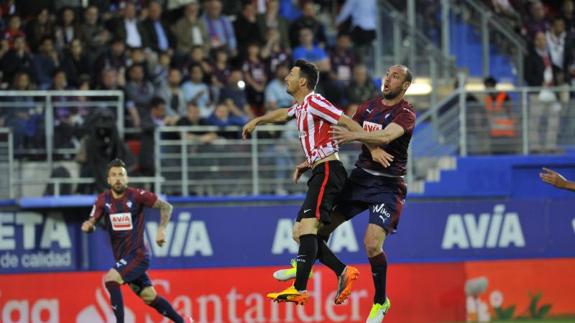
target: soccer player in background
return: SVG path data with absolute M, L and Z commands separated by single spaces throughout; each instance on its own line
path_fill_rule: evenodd
M 407 190 L 404 178 L 407 169 L 408 149 L 415 124 L 415 111 L 411 104 L 403 98 L 412 81 L 412 74 L 406 66 L 396 65 L 389 68 L 383 81 L 383 96 L 364 102 L 358 108 L 352 119 L 362 126 L 351 131 L 349 127 L 334 126 L 332 132 L 334 139 L 339 143 L 358 141 L 363 143 L 361 152 L 340 196 L 336 199 L 331 223 L 321 228 L 318 234 L 327 237 L 342 223 L 369 209 L 369 220 L 364 239 L 365 248 L 371 267 L 374 286 L 374 303 L 366 322 L 370 323 L 381 322 L 391 306 L 386 289 L 388 260 L 383 248 L 384 239 L 390 234 L 396 233 Z M 385 159 L 373 158 L 373 145 L 380 147 Z M 273 274 L 281 276 L 285 279 L 292 278 L 287 275 L 291 269 L 284 269 Z
M 547 168 L 543 168 L 543 171 L 539 175 L 542 181 L 558 188 L 573 191 L 575 191 L 575 182 L 570 181 L 568 180 L 560 174 L 552 170 Z
M 88 220 L 84 221 L 81 227 L 82 231 L 89 233 L 94 231 L 99 220 L 103 218 L 104 224 L 110 235 L 115 260 L 115 264 L 105 275 L 105 285 L 110 295 L 112 308 L 118 323 L 124 323 L 124 306 L 120 286 L 125 283 L 148 305 L 154 308 L 162 315 L 177 323 L 190 322 L 193 320 L 186 321 L 175 311 L 168 301 L 157 294 L 146 272 L 150 263 L 149 253 L 144 243 L 144 207 L 159 208 L 161 218 L 155 241 L 161 248 L 166 242 L 166 228 L 171 217 L 173 206 L 159 198 L 155 194 L 144 190 L 128 187 L 128 178 L 125 164 L 121 159 L 116 159 L 107 164 L 107 179 L 110 189 L 98 196 Z
M 282 122 L 295 118 L 306 160 L 297 166 L 294 175 L 295 180 L 306 170 L 311 169 L 312 174 L 308 182 L 308 191 L 293 228 L 294 238 L 300 242 L 298 254 L 296 258 L 297 272 L 294 285 L 277 293 L 269 293 L 267 297 L 276 301 L 285 301 L 305 304 L 309 297 L 307 290 L 307 282 L 316 258 L 333 270 L 339 278 L 339 282 L 335 302 L 340 305 L 350 294 L 352 282 L 358 278 L 359 272 L 355 267 L 345 266 L 331 251 L 324 240 L 318 237 L 318 228 L 331 222 L 330 214 L 334 201 L 343 188 L 347 175 L 338 155 L 339 145 L 330 137 L 330 125 L 341 125 L 347 127 L 360 127 L 322 96 L 314 92 L 320 73 L 314 64 L 303 60 L 297 60 L 285 79 L 288 93 L 295 99 L 296 103 L 288 109 L 277 109 L 250 121 L 243 127 L 243 137 L 247 138 L 259 124 Z

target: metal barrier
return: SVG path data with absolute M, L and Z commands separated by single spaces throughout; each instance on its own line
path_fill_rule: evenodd
M 0 195 L 5 197 L 14 198 L 13 184 L 14 180 L 14 168 L 13 149 L 13 145 L 12 130 L 9 128 L 0 128 Z
M 418 187 L 416 182 L 434 177 L 429 172 L 445 166 L 439 165 L 445 156 L 489 155 L 500 154 L 560 154 L 565 150 L 575 148 L 575 104 L 570 98 L 575 95 L 575 90 L 568 87 L 543 88 L 539 87 L 524 87 L 506 91 L 510 100 L 503 103 L 501 111 L 488 111 L 485 100 L 488 94 L 498 95 L 499 90 L 467 91 L 462 86 L 436 106 L 417 117 L 415 132 L 410 149 L 409 179 L 412 187 Z
M 47 163 L 52 167 L 55 153 L 61 153 L 68 154 L 75 153 L 75 149 L 55 149 L 54 141 L 55 119 L 55 109 L 78 108 L 92 109 L 103 108 L 110 108 L 115 111 L 117 127 L 121 138 L 123 137 L 124 121 L 124 96 L 122 91 L 67 91 L 0 91 L 0 109 L 7 111 L 13 110 L 21 112 L 25 108 L 29 118 L 34 120 L 39 125 L 44 124 L 43 133 L 39 133 L 33 148 L 27 147 L 19 142 L 21 130 L 19 126 L 18 118 L 14 118 L 7 126 L 12 128 L 18 133 L 14 133 L 14 138 L 17 139 L 17 144 L 14 148 L 17 155 L 45 155 Z
M 241 128 L 237 127 L 220 128 L 211 126 L 191 127 L 159 127 L 155 133 L 155 162 L 157 174 L 166 180 L 161 185 L 164 194 L 189 196 L 187 195 L 208 196 L 274 194 L 281 195 L 305 192 L 306 173 L 297 184 L 292 182 L 291 177 L 296 164 L 305 160 L 293 123 L 282 126 L 272 125 L 258 127 L 250 140 L 242 140 L 240 136 Z M 341 160 L 348 169 L 352 168 L 360 148 L 358 144 L 343 145 L 340 155 Z M 217 133 L 219 137 L 209 142 L 203 142 L 197 135 L 209 132 Z

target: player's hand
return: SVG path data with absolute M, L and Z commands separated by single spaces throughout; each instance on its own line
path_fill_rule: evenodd
M 84 232 L 89 233 L 95 231 L 96 227 L 95 226 L 92 222 L 92 221 L 87 220 L 82 223 L 81 230 Z
M 330 133 L 331 133 L 333 139 L 339 144 L 350 142 L 357 139 L 356 134 L 356 133 L 351 131 L 345 127 L 335 125 L 331 127 Z
M 156 239 L 155 239 L 158 246 L 163 247 L 163 245 L 167 242 L 166 239 L 166 235 L 165 228 L 159 227 L 156 235 Z
M 392 155 L 388 153 L 384 150 L 378 147 L 376 147 L 370 151 L 371 153 L 372 160 L 380 164 L 385 168 L 389 167 L 394 159 Z
M 294 183 L 296 183 L 304 172 L 311 168 L 306 160 L 305 162 L 298 164 L 295 169 L 293 174 L 292 179 Z
M 567 180 L 560 174 L 552 170 L 547 168 L 543 168 L 543 170 L 539 175 L 543 182 L 547 183 L 559 188 L 563 188 L 567 185 Z
M 242 130 L 242 135 L 243 139 L 247 139 L 250 134 L 254 131 L 257 125 L 257 123 L 256 119 L 253 119 L 244 125 L 244 126 Z

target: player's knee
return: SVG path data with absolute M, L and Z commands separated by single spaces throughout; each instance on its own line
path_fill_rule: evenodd
M 121 280 L 121 278 L 117 273 L 110 271 L 105 274 L 104 279 L 105 282 L 118 282 L 118 284 Z
M 364 246 L 368 257 L 373 257 L 382 252 L 382 245 L 379 239 L 371 237 L 366 237 L 364 240 Z
M 157 295 L 157 294 L 154 289 L 149 288 L 145 288 L 139 295 L 139 296 L 145 303 L 149 305 L 150 304 L 156 299 Z

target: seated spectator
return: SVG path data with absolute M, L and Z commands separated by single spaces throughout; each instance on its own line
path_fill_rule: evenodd
M 330 58 L 331 72 L 333 73 L 333 77 L 347 85 L 351 81 L 353 68 L 356 63 L 356 57 L 353 51 L 353 47 L 349 35 L 345 34 L 338 34 L 336 41 L 336 45 L 330 53 Z
M 142 64 L 136 64 L 128 67 L 128 79 L 126 85 L 126 101 L 134 104 L 140 115 L 147 109 L 152 99 L 155 95 L 155 90 L 153 84 L 146 78 Z
M 119 74 L 117 70 L 111 69 L 104 69 L 101 73 L 98 85 L 96 89 L 100 90 L 119 91 L 125 91 L 124 87 L 125 83 L 123 78 Z M 140 126 L 140 116 L 135 104 L 128 100 L 126 100 L 125 107 L 125 114 L 127 117 L 125 120 L 125 125 L 137 128 L 141 127 Z M 113 98 L 105 97 L 99 97 L 98 100 L 108 101 Z M 116 113 L 114 108 L 112 105 L 109 109 L 112 113 Z M 115 114 L 113 117 L 116 118 Z
M 92 62 L 106 49 L 107 42 L 112 38 L 111 35 L 98 20 L 99 16 L 99 12 L 97 7 L 92 5 L 86 8 L 84 12 L 84 22 L 79 27 L 79 37 L 85 46 L 89 61 Z
M 194 46 L 191 51 L 187 65 L 189 70 L 190 64 L 196 64 L 200 65 L 204 74 L 203 82 L 208 82 L 210 76 L 212 72 L 212 65 L 208 58 L 206 57 L 206 53 L 204 52 L 204 48 L 200 46 Z
M 550 29 L 546 33 L 547 46 L 555 75 L 558 85 L 565 83 L 566 74 L 564 62 L 565 62 L 567 36 L 565 30 L 565 23 L 561 17 L 554 17 L 552 21 Z
M 222 47 L 226 48 L 231 57 L 237 55 L 237 42 L 234 29 L 231 22 L 228 17 L 222 15 L 222 5 L 221 0 L 206 0 L 204 3 L 204 14 L 201 18 L 210 41 L 209 49 L 216 49 Z
M 530 150 L 536 152 L 553 152 L 557 151 L 557 140 L 559 132 L 559 122 L 561 105 L 555 93 L 546 89 L 544 89 L 538 92 L 529 94 L 529 138 Z M 551 87 L 557 84 L 556 74 L 554 73 L 551 58 L 547 46 L 545 34 L 542 31 L 535 34 L 534 44 L 530 49 L 529 53 L 525 61 L 524 70 L 525 80 L 527 85 L 537 87 Z M 543 119 L 546 119 L 546 131 L 543 133 L 540 129 Z M 541 141 L 541 133 L 545 135 L 542 143 Z
M 243 68 L 244 78 L 246 82 L 245 90 L 248 103 L 255 115 L 263 115 L 264 97 L 264 92 L 268 77 L 268 72 L 264 63 L 260 56 L 260 46 L 256 43 L 250 43 L 247 48 L 247 57 L 244 63 Z
M 142 23 L 144 34 L 144 43 L 146 47 L 150 48 L 156 52 L 163 52 L 175 47 L 175 40 L 168 25 L 161 20 L 162 9 L 159 3 L 155 1 L 151 1 L 148 6 L 148 18 L 143 21 Z
M 65 53 L 60 67 L 63 69 L 66 74 L 66 77 L 70 85 L 74 87 L 79 87 L 80 76 L 85 75 L 89 75 L 90 73 L 89 65 L 87 56 L 84 54 L 82 44 L 79 39 L 75 39 L 70 42 Z
M 346 113 L 351 116 L 354 115 L 357 108 L 360 104 L 374 97 L 378 96 L 379 92 L 375 86 L 371 78 L 368 73 L 367 67 L 362 64 L 354 66 L 352 80 L 346 88 L 346 98 L 348 102 Z
M 266 41 L 261 51 L 261 57 L 267 61 L 267 67 L 269 71 L 275 71 L 278 64 L 282 64 L 289 61 L 291 49 L 289 48 L 282 47 L 279 36 L 279 32 L 273 28 L 269 28 L 266 34 Z
M 248 104 L 245 90 L 245 83 L 243 80 L 243 74 L 241 70 L 237 69 L 232 69 L 232 70 L 226 84 L 222 89 L 220 93 L 219 102 L 225 104 L 233 115 L 243 118 L 249 119 L 253 118 L 253 112 Z
M 74 10 L 70 7 L 64 7 L 61 11 L 57 22 L 56 23 L 54 34 L 56 48 L 61 52 L 65 50 L 74 39 L 79 39 L 79 34 L 78 25 L 76 21 L 76 15 Z
M 243 126 L 247 122 L 247 118 L 237 116 L 230 113 L 230 109 L 224 104 L 217 104 L 214 111 L 207 120 L 209 124 L 221 127 L 232 126 Z M 218 136 L 225 138 L 231 139 L 235 139 L 239 138 L 239 132 L 222 131 L 219 132 Z
M 127 62 L 126 50 L 125 43 L 120 39 L 113 39 L 110 45 L 96 60 L 92 74 L 97 79 L 102 70 L 107 69 L 112 69 L 117 70 L 120 74 L 124 74 L 125 67 Z M 83 46 L 84 51 L 88 50 Z
M 167 113 L 169 116 L 176 115 L 181 116 L 185 116 L 187 112 L 186 107 L 186 101 L 183 92 L 181 88 L 182 76 L 180 70 L 175 68 L 171 68 L 168 73 L 167 82 L 162 83 L 162 84 L 158 90 L 158 95 L 166 102 L 167 108 Z
M 304 1 L 302 7 L 302 16 L 292 22 L 289 31 L 291 47 L 294 48 L 302 45 L 300 35 L 302 29 L 309 29 L 312 35 L 312 39 L 315 39 L 318 43 L 318 47 L 324 48 L 327 39 L 324 26 L 317 18 L 315 4 L 311 1 Z
M 54 33 L 54 27 L 50 19 L 50 14 L 47 8 L 42 8 L 34 19 L 27 23 L 26 30 L 27 40 L 33 52 L 37 51 L 41 40 L 47 37 L 52 37 Z
M 212 72 L 211 83 L 217 90 L 219 96 L 219 92 L 227 82 L 229 76 L 231 72 L 231 69 L 228 58 L 228 54 L 226 50 L 221 48 L 216 50 L 214 54 L 215 58 L 214 62 L 212 64 Z
M 203 82 L 204 74 L 202 69 L 200 65 L 196 64 L 191 64 L 189 70 L 190 76 L 190 80 L 186 82 L 182 85 L 182 89 L 186 102 L 191 102 L 195 105 L 199 107 L 201 116 L 203 117 L 207 117 L 212 114 L 213 110 L 212 103 L 210 99 L 210 92 L 207 84 Z
M 275 73 L 275 78 L 269 82 L 265 89 L 265 107 L 267 111 L 269 111 L 281 108 L 288 108 L 294 103 L 291 95 L 287 93 L 287 87 L 285 81 L 285 79 L 289 73 L 289 67 L 285 64 L 281 64 L 276 67 Z
M 293 60 L 303 59 L 313 63 L 317 66 L 320 72 L 325 72 L 330 70 L 330 65 L 329 58 L 324 49 L 319 46 L 314 45 L 314 40 L 312 30 L 308 28 L 301 28 L 299 40 L 300 40 L 300 45 L 293 50 Z
M 575 4 L 573 0 L 564 0 L 562 5 L 561 16 L 565 22 L 567 34 L 571 35 L 575 33 Z
M 279 15 L 279 0 L 266 0 L 266 8 L 265 12 L 257 16 L 257 21 L 259 25 L 259 30 L 261 34 L 261 39 L 264 40 L 268 38 L 267 34 L 268 30 L 272 30 L 276 31 L 277 35 L 277 41 L 279 46 L 284 49 L 290 49 L 289 34 L 288 32 L 289 28 L 289 22 L 283 17 Z M 275 68 L 271 70 L 275 70 Z
M 252 43 L 263 43 L 262 31 L 260 31 L 256 16 L 257 13 L 255 4 L 250 1 L 242 1 L 242 10 L 233 24 L 237 41 L 238 52 L 241 58 L 247 58 L 248 52 L 247 54 L 248 46 Z
M 187 113 L 180 118 L 176 123 L 176 126 L 202 126 L 211 125 L 207 119 L 200 116 L 200 109 L 192 103 L 187 103 Z M 194 131 L 187 134 L 185 139 L 192 142 L 197 142 L 205 144 L 209 143 L 218 138 L 217 133 L 213 132 L 203 132 Z
M 23 96 L 11 97 L 9 101 L 17 102 L 18 106 L 6 111 L 5 116 L 5 124 L 12 128 L 13 134 L 14 149 L 17 155 L 21 157 L 21 149 L 38 148 L 42 148 L 43 130 L 41 128 L 43 112 L 39 113 L 36 110 L 36 106 L 32 97 L 21 95 Z M 29 74 L 25 72 L 17 72 L 14 78 L 11 90 L 16 91 L 25 91 L 34 90 L 33 85 Z
M 204 24 L 201 23 L 199 16 L 199 5 L 197 0 L 193 0 L 186 6 L 184 16 L 177 21 L 173 28 L 174 33 L 176 37 L 177 49 L 179 53 L 185 55 L 190 54 L 193 47 L 197 46 L 201 46 L 207 53 L 209 49 L 209 39 Z
M 134 3 L 130 2 L 124 2 L 120 11 L 120 16 L 112 21 L 111 28 L 114 38 L 120 39 L 130 48 L 138 48 L 144 46 L 144 29 L 141 23 L 138 21 L 137 16 L 136 7 Z
M 156 171 L 155 166 L 155 147 L 154 132 L 157 127 L 174 125 L 177 118 L 171 117 L 166 117 L 166 103 L 161 97 L 153 97 L 148 106 L 142 115 L 142 121 L 141 148 L 139 158 L 139 171 L 144 176 L 154 176 Z
M 12 83 L 15 74 L 19 71 L 24 71 L 30 76 L 34 71 L 34 64 L 32 55 L 28 51 L 25 38 L 24 36 L 16 36 L 14 39 L 12 48 L 5 53 L 0 60 L 0 68 L 2 71 L 2 81 L 6 83 Z
M 4 39 L 8 41 L 10 47 L 12 47 L 14 43 L 14 40 L 19 37 L 24 37 L 22 38 L 26 39 L 26 35 L 22 29 L 22 25 L 20 16 L 16 15 L 11 15 L 8 21 L 8 27 L 7 29 L 3 31 L 3 35 L 2 39 Z
M 58 54 L 53 45 L 53 39 L 48 37 L 41 40 L 40 46 L 39 53 L 34 56 L 34 64 L 35 78 L 39 89 L 43 90 L 48 89 L 51 85 L 52 76 L 55 70 L 59 67 L 60 63 L 60 59 Z
M 545 9 L 543 3 L 539 0 L 534 0 L 529 3 L 529 16 L 526 20 L 524 28 L 524 35 L 529 39 L 534 39 L 537 32 L 541 32 L 545 33 L 549 29 L 549 25 L 545 13 Z

